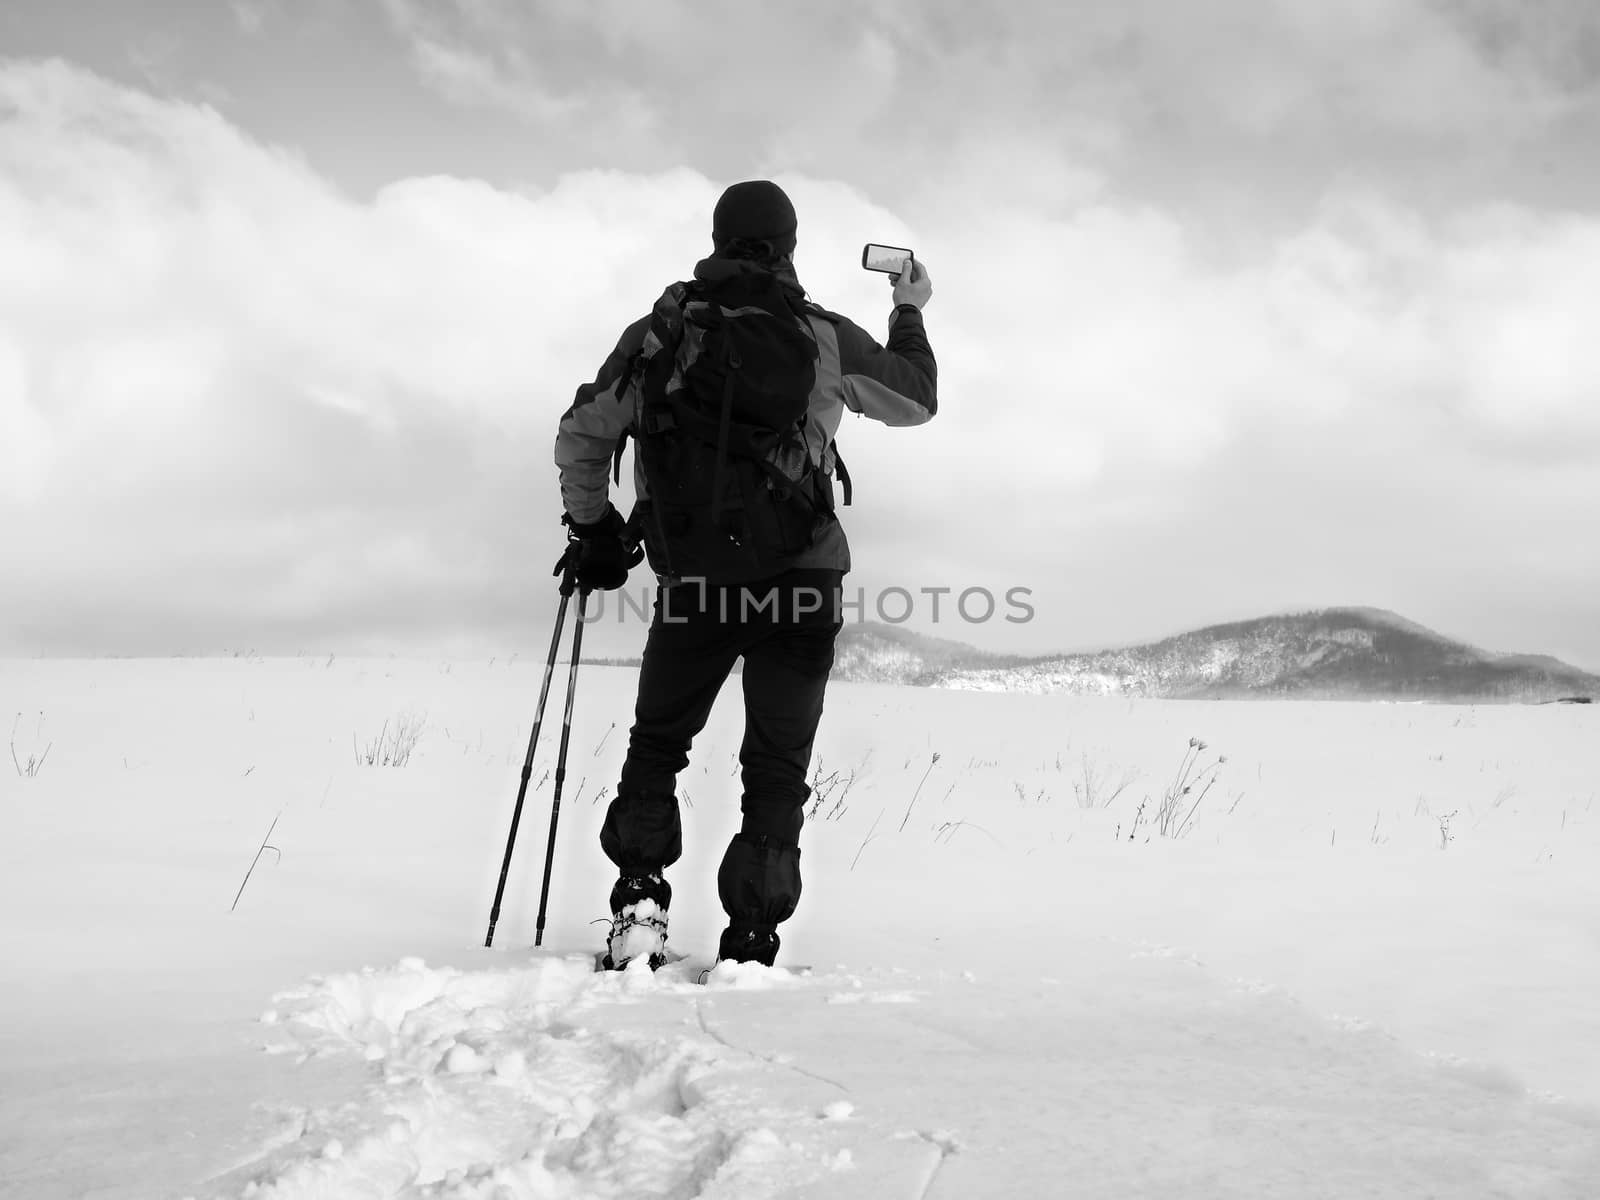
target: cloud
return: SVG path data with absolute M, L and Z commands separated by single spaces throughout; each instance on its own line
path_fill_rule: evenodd
M 947 188 L 971 160 L 951 151 L 996 140 L 1026 145 L 1017 168 L 1038 157 L 1078 174 L 1107 175 L 1161 203 L 1208 207 L 1215 220 L 1248 222 L 1285 200 L 1313 206 L 1330 186 L 1394 182 L 1439 211 L 1508 187 L 1534 192 L 1553 159 L 1563 179 L 1600 183 L 1600 165 L 1570 156 L 1600 125 L 1600 19 L 1578 0 L 1369 0 L 1334 6 L 1315 0 L 1219 0 L 1203 5 L 1174 5 L 1166 0 L 973 6 L 962 0 L 899 0 L 871 6 L 828 0 L 804 6 L 756 6 L 729 0 L 639 5 L 613 0 L 526 5 L 510 0 L 385 0 L 392 25 L 407 42 L 422 79 L 453 102 L 514 113 L 554 138 L 581 133 L 613 163 L 642 171 L 676 161 L 725 177 L 785 170 L 854 180 L 869 196 L 919 202 Z
M 473 109 L 500 111 L 537 128 L 603 127 L 609 136 L 648 137 L 655 122 L 643 99 L 623 79 L 613 80 L 601 88 L 588 79 L 583 87 L 548 86 L 544 80 L 550 75 L 538 57 L 537 25 L 520 19 L 515 8 L 491 3 L 458 3 L 454 0 L 428 6 L 411 0 L 382 0 L 389 23 L 407 44 L 412 63 L 422 81 L 449 102 Z M 533 39 L 532 49 L 525 49 L 522 40 Z M 513 25 L 523 37 L 511 35 Z
M 1178 11 L 1158 0 L 1137 0 L 1118 9 L 1117 52 L 1102 60 L 1092 86 L 1105 87 L 1115 78 L 1128 88 L 1150 87 L 1157 112 L 1190 125 L 1211 120 L 1253 137 L 1318 130 L 1338 134 L 1355 130 L 1420 137 L 1448 137 L 1520 129 L 1555 116 L 1562 104 L 1554 90 L 1492 58 L 1442 6 L 1422 0 L 1363 0 L 1334 7 L 1308 0 L 1272 5 L 1236 0 Z
M 443 177 L 400 180 L 362 204 L 343 196 L 290 152 L 256 143 L 209 108 L 154 98 L 58 62 L 0 66 L 0 216 L 0 429 L 5 435 L 0 512 L 18 585 L 0 598 L 0 626 L 12 646 L 119 646 L 114 634 L 145 630 L 140 646 L 162 650 L 228 627 L 286 637 L 322 616 L 321 633 L 440 633 L 526 619 L 527 597 L 508 592 L 542 583 L 559 546 L 559 501 L 549 457 L 556 418 L 629 323 L 706 248 L 715 185 L 687 169 L 640 178 L 604 171 L 571 174 L 549 189 L 514 191 Z M 865 207 L 843 187 L 820 189 L 818 205 Z
M 229 6 L 239 30 L 249 36 L 259 35 L 263 30 L 269 14 L 270 0 L 229 0 Z
M 520 56 L 510 55 L 512 65 L 522 69 L 509 71 L 492 58 L 455 46 L 448 45 L 418 35 L 413 42 L 413 56 L 422 78 L 449 100 L 472 107 L 498 108 L 536 124 L 576 119 L 586 106 L 578 97 L 553 94 L 537 86 L 519 61 Z
M 705 249 L 719 183 L 696 170 L 573 172 L 538 190 L 444 177 L 401 179 L 358 203 L 289 151 L 257 142 L 209 108 L 150 97 L 61 63 L 8 63 L 0 69 L 0 516 L 10 535 L 0 626 L 16 649 L 166 650 L 250 643 L 292 650 L 526 637 L 537 625 L 560 535 L 550 447 L 556 418 L 620 332 Z M 1600 308 L 1600 221 L 1499 204 L 1431 216 L 1367 188 L 1329 192 L 1311 220 L 1241 256 L 1220 256 L 1183 211 L 1120 197 L 1113 179 L 1059 151 L 1039 152 L 1045 175 L 997 189 L 992 164 L 1030 149 L 1021 131 L 961 163 L 956 139 L 941 195 L 902 210 L 824 175 L 778 173 L 799 207 L 801 276 L 819 300 L 881 330 L 888 287 L 856 266 L 865 239 L 913 245 L 928 259 L 936 289 L 927 317 L 941 363 L 942 416 L 914 431 L 846 421 L 842 437 L 859 496 L 847 517 L 864 583 L 1036 585 L 1040 623 L 1012 633 L 1034 647 L 1108 641 L 1291 602 L 1384 602 L 1420 618 L 1500 586 L 1511 562 L 1531 595 L 1592 595 L 1600 564 L 1572 518 L 1600 507 L 1600 423 L 1591 398 L 1600 352 L 1579 321 Z

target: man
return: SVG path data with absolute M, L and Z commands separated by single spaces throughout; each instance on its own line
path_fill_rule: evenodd
M 641 955 L 658 967 L 664 959 L 671 889 L 663 875 L 683 850 L 675 781 L 721 687 L 741 655 L 746 727 L 742 747 L 742 824 L 720 864 L 717 889 L 730 923 L 720 938 L 718 958 L 772 964 L 780 945 L 776 927 L 794 913 L 800 895 L 799 840 L 809 788 L 805 779 L 842 616 L 842 575 L 851 568 L 848 543 L 832 508 L 835 433 L 846 409 L 895 426 L 921 425 L 936 412 L 936 366 L 920 312 L 931 296 L 929 274 L 920 262 L 894 276 L 887 348 L 852 322 L 808 302 L 794 272 L 797 218 L 788 196 L 771 181 L 752 181 L 729 186 L 714 208 L 711 256 L 696 265 L 691 289 L 667 292 L 653 314 L 628 327 L 593 383 L 582 386 L 559 424 L 555 451 L 573 558 L 579 587 L 614 588 L 626 580 L 633 527 L 640 525 L 659 586 L 643 658 L 628 754 L 601 832 L 601 847 L 620 872 L 610 896 L 613 921 L 601 967 L 619 970 Z M 683 369 L 682 339 L 754 311 L 754 301 L 720 301 L 684 318 L 696 295 L 782 295 L 776 333 L 801 338 L 801 357 L 758 378 L 759 369 L 736 353 L 725 353 L 710 404 L 722 396 L 721 420 L 697 416 L 674 388 Z M 774 520 L 794 536 L 763 560 L 748 525 L 728 526 L 725 514 L 689 512 L 684 496 L 705 485 L 717 510 L 735 472 L 747 472 L 749 502 L 787 506 Z M 786 423 L 789 437 L 730 420 L 729 412 L 757 391 L 798 377 L 800 419 Z M 609 500 L 609 467 L 628 435 L 635 436 L 636 520 L 626 523 Z M 696 527 L 721 540 L 691 544 Z M 709 350 L 697 360 L 705 371 L 718 367 Z

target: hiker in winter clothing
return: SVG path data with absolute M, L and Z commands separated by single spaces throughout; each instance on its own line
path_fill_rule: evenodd
M 842 615 L 842 577 L 851 567 L 848 543 L 834 511 L 833 476 L 850 492 L 833 440 L 846 409 L 897 427 L 922 424 L 936 412 L 936 366 L 921 316 L 932 287 L 922 263 L 892 278 L 894 302 L 886 347 L 848 319 L 808 302 L 795 274 L 796 216 L 787 196 L 772 182 L 752 181 L 727 188 L 713 212 L 713 254 L 695 266 L 693 283 L 668 288 L 652 313 L 627 328 L 593 383 L 583 385 L 559 424 L 555 453 L 579 587 L 618 588 L 637 559 L 629 534 L 637 528 L 660 584 L 644 654 L 628 754 L 601 832 L 601 847 L 620 872 L 611 894 L 613 926 L 602 966 L 619 968 L 640 954 L 662 962 L 671 889 L 662 875 L 683 849 L 675 781 L 728 673 L 743 656 L 742 825 L 721 862 L 717 887 L 730 922 L 719 943 L 719 958 L 772 963 L 780 942 L 775 927 L 793 914 L 800 894 L 799 849 L 808 766 Z M 628 523 L 609 502 L 610 469 L 626 436 L 635 437 L 634 481 L 639 503 Z M 785 389 L 799 402 L 775 420 L 761 406 L 781 405 Z

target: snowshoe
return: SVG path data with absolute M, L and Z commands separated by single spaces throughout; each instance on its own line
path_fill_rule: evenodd
M 599 970 L 624 970 L 635 958 L 646 957 L 651 970 L 658 970 L 667 960 L 668 910 L 670 906 L 671 887 L 658 873 L 642 876 L 622 876 L 611 892 L 612 921 L 605 951 L 596 957 Z

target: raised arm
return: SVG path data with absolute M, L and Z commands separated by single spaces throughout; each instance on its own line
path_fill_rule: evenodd
M 916 281 L 896 279 L 895 298 L 900 301 L 890 315 L 888 343 L 882 346 L 852 321 L 841 319 L 837 326 L 845 402 L 851 410 L 892 426 L 922 425 L 937 413 L 937 366 L 925 329 L 921 306 L 932 292 L 925 268 L 918 264 Z

